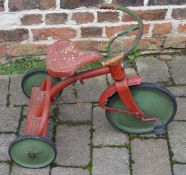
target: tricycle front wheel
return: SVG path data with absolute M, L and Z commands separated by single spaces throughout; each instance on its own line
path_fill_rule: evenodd
M 151 83 L 142 83 L 142 84 L 130 87 L 131 92 L 134 99 L 136 103 L 139 107 L 145 114 L 145 117 L 149 118 L 156 117 L 154 118 L 159 118 L 160 120 L 165 126 L 172 120 L 176 113 L 177 108 L 177 104 L 175 98 L 170 91 L 169 91 L 165 88 L 159 85 Z M 114 112 L 106 110 L 106 116 L 111 125 L 116 128 L 123 132 L 127 133 L 138 134 L 143 134 L 150 133 L 154 132 L 154 122 L 144 122 L 134 116 L 125 114 L 123 113 Z M 113 96 L 108 99 L 107 104 L 108 107 L 120 109 L 125 109 L 126 111 L 126 108 L 120 99 L 117 92 Z
M 17 164 L 23 167 L 30 168 L 41 168 L 46 166 L 50 164 L 55 160 L 57 153 L 56 154 L 56 149 L 53 143 L 49 140 L 45 138 L 34 136 L 22 136 L 24 137 L 19 137 L 14 141 L 10 144 L 9 151 L 9 155 L 12 160 Z

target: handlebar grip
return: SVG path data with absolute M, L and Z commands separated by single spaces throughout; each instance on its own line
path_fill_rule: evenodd
M 118 7 L 114 4 L 110 3 L 111 4 L 107 3 L 105 3 L 101 5 L 100 8 L 101 9 L 107 9 L 116 10 L 117 8 Z
M 115 64 L 116 63 L 122 60 L 123 58 L 124 60 L 124 53 L 122 52 L 119 54 L 114 57 L 113 57 L 106 61 L 102 62 L 101 62 L 103 66 L 104 67 Z

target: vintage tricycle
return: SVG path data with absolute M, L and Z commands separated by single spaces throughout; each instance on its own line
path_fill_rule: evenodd
M 125 133 L 140 134 L 145 134 L 155 132 L 155 134 L 160 135 L 165 134 L 167 124 L 172 120 L 175 115 L 177 107 L 176 101 L 171 92 L 159 85 L 151 83 L 142 83 L 140 76 L 127 76 L 122 62 L 125 57 L 137 44 L 141 38 L 143 33 L 143 23 L 136 13 L 124 7 L 116 6 L 112 4 L 105 4 L 101 7 L 107 9 L 120 10 L 127 13 L 137 21 L 137 24 L 130 28 L 122 31 L 113 36 L 110 40 L 107 47 L 107 59 L 103 61 L 101 54 L 97 52 L 77 49 L 71 41 L 67 40 L 60 40 L 56 42 L 50 47 L 46 60 L 46 70 L 32 70 L 25 75 L 22 80 L 22 89 L 24 94 L 30 99 L 28 112 L 24 129 L 24 135 L 18 138 L 10 144 L 9 151 L 9 155 L 14 162 L 24 167 L 31 168 L 39 168 L 47 166 L 55 160 L 57 154 L 55 146 L 50 139 L 47 132 L 48 129 L 49 113 L 51 102 L 61 95 L 63 89 L 72 84 L 78 81 L 82 82 L 83 80 L 94 77 L 107 74 L 111 74 L 114 83 L 107 88 L 101 95 L 98 103 L 100 107 L 106 111 L 106 116 L 111 125 L 116 128 Z M 139 30 L 131 45 L 123 50 L 123 52 L 115 54 L 112 50 L 113 43 L 117 38 L 135 30 Z M 83 66 L 96 61 L 101 61 L 102 67 L 87 70 L 77 73 L 77 69 Z

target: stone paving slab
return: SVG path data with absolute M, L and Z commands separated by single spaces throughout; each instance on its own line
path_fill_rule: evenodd
M 130 175 L 129 166 L 129 157 L 128 150 L 124 148 L 103 148 L 99 149 L 94 149 L 93 152 L 93 166 L 92 175 Z
M 174 175 L 185 175 L 186 173 L 186 165 L 182 165 L 180 164 L 181 165 L 178 164 L 176 165 L 174 165 L 173 172 L 174 170 Z
M 125 134 L 119 131 L 112 127 L 110 123 L 107 120 L 105 115 L 105 111 L 101 109 L 98 107 L 97 107 L 93 109 L 93 127 L 95 130 L 93 134 L 93 144 L 94 146 L 101 145 L 123 145 L 128 144 L 128 136 Z
M 10 87 L 10 104 L 13 105 L 21 105 L 28 104 L 28 99 L 23 93 L 21 87 L 21 81 L 23 76 L 18 76 L 18 75 L 16 76 L 12 76 L 10 82 L 11 82 Z
M 174 120 L 186 120 L 186 113 L 185 109 L 186 105 L 186 98 L 176 98 L 177 104 L 177 112 L 175 117 Z
M 18 107 L 14 108 L 16 107 L 0 107 L 0 132 L 16 132 L 17 128 L 19 124 L 19 120 L 21 115 L 21 109 Z
M 12 167 L 12 170 L 11 175 L 49 175 L 49 167 L 44 168 L 40 169 L 33 169 L 23 168 L 19 166 L 15 165 Z
M 82 121 L 91 120 L 92 110 L 92 104 L 90 103 L 79 103 L 75 104 L 62 104 L 61 109 L 61 111 L 59 115 L 59 118 L 63 120 L 69 120 L 78 121 Z
M 70 86 L 66 88 L 65 88 L 62 93 L 61 97 L 62 99 L 62 103 L 75 103 L 76 102 L 75 91 L 75 87 L 74 86 Z
M 149 56 L 150 57 L 145 57 L 138 59 L 140 60 L 136 62 L 137 68 L 139 73 L 142 77 L 145 83 L 146 82 L 166 82 L 168 81 L 170 76 L 168 71 L 168 67 L 164 61 L 159 61 L 157 57 Z
M 170 123 L 170 124 L 168 128 L 169 138 L 169 139 L 171 147 L 172 150 L 174 155 L 173 156 L 173 160 L 186 163 L 186 122 L 174 122 Z
M 0 76 L 0 105 L 6 105 L 7 101 L 8 89 L 9 81 L 9 77 L 7 76 Z
M 90 126 L 86 126 L 84 125 L 71 127 L 67 126 L 63 125 L 65 126 L 60 126 L 57 128 L 56 143 L 58 155 L 56 161 L 56 163 L 59 165 L 72 166 L 85 166 L 89 163 L 90 159 L 90 145 L 89 147 L 90 141 L 90 134 L 89 129 L 90 131 Z
M 86 170 L 85 170 L 78 168 L 67 168 L 55 167 L 57 168 L 53 168 L 51 174 L 52 175 L 89 175 L 89 172 Z
M 9 165 L 4 163 L 0 163 L 0 175 L 9 175 Z
M 185 56 L 176 56 L 171 60 L 173 61 L 168 62 L 171 68 L 172 75 L 174 80 L 176 84 L 186 84 L 186 80 L 185 76 L 182 75 L 186 75 L 186 61 Z
M 99 97 L 101 94 L 106 88 L 107 87 L 106 76 L 104 75 L 105 76 L 101 76 L 90 79 L 84 80 L 84 84 L 82 85 L 78 82 L 77 84 L 76 82 L 77 96 L 77 101 L 80 102 L 94 102 L 99 100 Z
M 8 153 L 9 146 L 12 141 L 15 141 L 13 140 L 17 137 L 13 134 L 0 134 L 0 161 L 5 161 L 10 159 Z
M 150 139 L 144 140 L 136 139 L 132 141 L 132 156 L 134 163 L 132 164 L 133 174 L 136 175 L 172 175 L 171 170 L 168 152 L 167 141 L 162 139 Z
M 175 96 L 180 97 L 180 96 L 184 97 L 182 96 L 186 97 L 186 86 L 179 86 L 177 87 L 168 87 L 168 88 L 174 95 Z
M 134 135 L 133 133 L 134 138 L 135 136 L 137 137 L 140 136 L 138 137 L 145 138 L 159 138 L 158 135 L 157 137 L 155 133 L 148 133 L 150 134 L 146 134 Z

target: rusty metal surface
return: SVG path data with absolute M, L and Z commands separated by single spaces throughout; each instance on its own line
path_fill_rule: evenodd
M 48 72 L 55 76 L 61 77 L 73 75 L 78 68 L 89 63 L 91 63 L 97 61 L 101 58 L 101 54 L 98 53 L 94 51 L 81 50 L 77 49 L 71 41 L 67 40 L 60 40 L 56 42 L 55 42 L 50 49 L 47 56 L 46 63 L 47 68 Z

